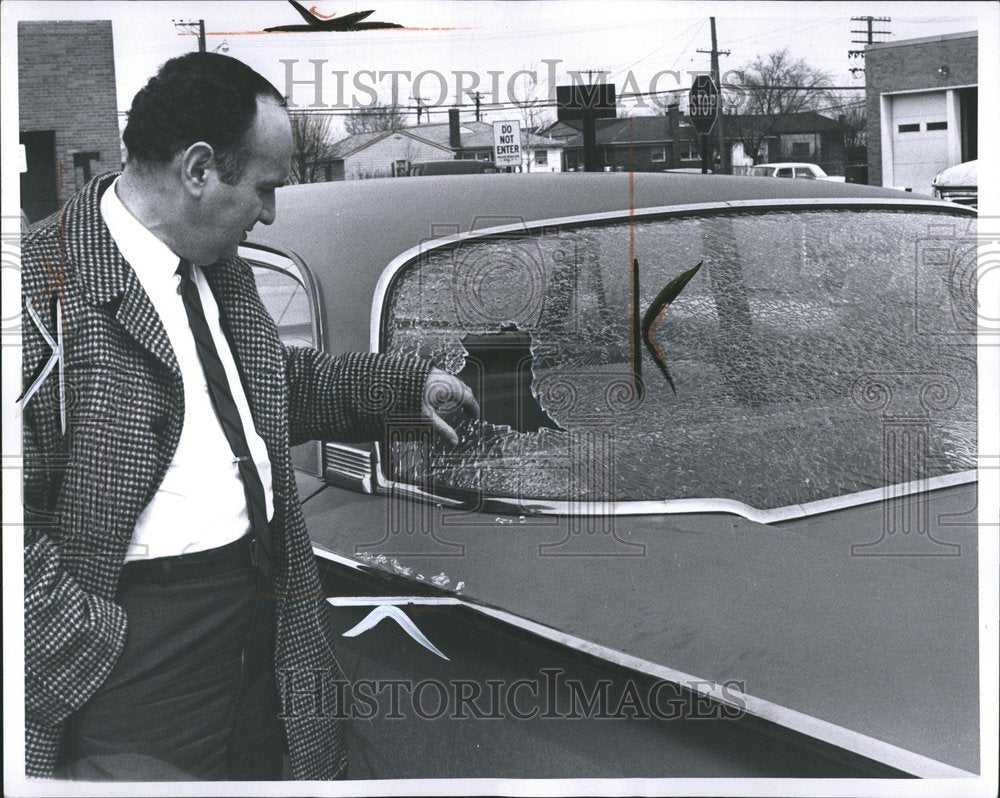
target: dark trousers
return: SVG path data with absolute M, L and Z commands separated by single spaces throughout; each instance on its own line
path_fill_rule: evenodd
M 286 744 L 280 721 L 273 671 L 274 600 L 272 591 L 251 561 L 249 540 L 245 539 L 218 549 L 126 565 L 116 598 L 129 616 L 125 649 L 104 684 L 72 719 L 63 745 L 66 777 L 91 780 L 280 780 Z

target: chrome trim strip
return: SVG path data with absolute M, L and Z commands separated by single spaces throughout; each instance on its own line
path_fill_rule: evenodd
M 302 285 L 307 295 L 312 315 L 314 338 L 316 342 L 316 348 L 324 349 L 323 326 L 323 316 L 321 299 L 316 282 L 311 272 L 302 259 L 293 252 L 257 243 L 246 242 L 240 245 L 239 250 L 248 249 L 255 251 L 249 258 L 259 257 L 266 264 L 272 266 L 293 277 Z M 298 279 L 296 275 L 280 265 L 279 258 L 291 262 L 297 269 L 302 279 Z M 248 257 L 241 253 L 239 257 Z
M 330 597 L 326 601 L 333 606 L 356 607 L 388 605 L 395 606 L 408 604 L 421 605 L 461 606 L 570 649 L 582 652 L 608 662 L 694 691 L 711 699 L 810 738 L 921 778 L 977 778 L 975 774 L 779 704 L 729 689 L 726 693 L 714 682 L 601 645 L 505 611 L 455 597 L 372 597 Z M 314 545 L 313 549 L 316 556 L 353 568 L 361 569 L 363 564 Z
M 459 605 L 463 603 L 460 599 L 452 597 L 429 597 L 407 596 L 381 597 L 353 596 L 355 597 L 327 597 L 327 602 L 332 606 L 355 607 L 364 607 L 388 605 L 398 606 L 405 605 L 438 606 L 450 606 Z
M 904 483 L 900 483 L 806 503 L 767 509 L 760 509 L 735 500 L 718 498 L 705 498 L 595 502 L 575 502 L 540 499 L 520 499 L 508 497 L 484 498 L 480 511 L 515 514 L 541 514 L 587 516 L 617 516 L 717 513 L 736 515 L 760 524 L 772 524 L 945 488 L 974 483 L 978 480 L 978 471 L 974 469 Z M 380 469 L 376 468 L 376 493 L 402 494 L 448 507 L 461 508 L 466 504 L 459 500 L 434 495 L 406 483 L 382 480 Z
M 293 252 L 266 245 L 247 241 L 241 244 L 237 250 L 240 257 L 258 261 L 291 277 L 302 286 L 307 296 L 312 322 L 312 333 L 315 347 L 321 350 L 325 350 L 323 318 L 323 309 L 317 285 L 312 273 L 302 259 Z M 321 479 L 324 471 L 322 442 L 314 440 L 312 448 L 319 473 L 303 471 Z M 284 266 L 283 261 L 291 263 L 297 270 L 297 275 Z
M 380 330 L 382 313 L 389 287 L 397 274 L 413 260 L 436 250 L 472 239 L 515 233 L 523 234 L 548 227 L 581 225 L 589 222 L 632 221 L 655 217 L 671 217 L 700 212 L 731 210 L 808 208 L 935 209 L 972 219 L 978 216 L 972 209 L 955 203 L 929 198 L 807 198 L 740 200 L 665 206 L 551 218 L 527 223 L 504 225 L 447 236 L 418 244 L 395 257 L 381 273 L 373 295 L 370 329 L 370 350 L 380 352 Z M 616 516 L 713 512 L 734 514 L 759 523 L 774 523 L 880 501 L 884 498 L 897 497 L 976 481 L 976 470 L 971 470 L 807 503 L 769 509 L 758 509 L 735 500 L 714 498 L 584 503 L 530 499 L 523 502 L 515 498 L 503 497 L 486 499 L 498 512 L 552 514 L 597 515 L 612 514 Z M 429 493 L 409 484 L 388 480 L 383 471 L 380 443 L 374 443 L 373 474 L 376 492 L 392 491 L 446 506 L 461 507 L 463 502 Z

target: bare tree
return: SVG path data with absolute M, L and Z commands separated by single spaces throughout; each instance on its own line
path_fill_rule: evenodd
M 511 102 L 519 109 L 524 131 L 527 154 L 527 170 L 531 170 L 534 131 L 541 129 L 548 124 L 549 120 L 543 106 L 544 100 L 539 97 L 538 72 L 537 66 L 533 64 L 530 69 L 520 69 L 520 87 L 516 86 L 510 95 Z
M 865 100 L 854 97 L 839 97 L 835 109 L 843 131 L 845 162 L 849 164 L 865 163 L 867 159 L 867 128 L 866 105 Z
M 289 178 L 291 183 L 309 183 L 323 180 L 325 167 L 322 162 L 329 151 L 329 144 L 331 119 L 330 115 L 291 111 L 289 115 L 291 123 L 293 140 L 293 154 Z
M 346 131 L 349 135 L 367 132 L 376 132 L 399 129 L 404 126 L 403 110 L 397 104 L 378 102 L 372 106 L 353 110 L 345 117 L 344 124 Z
M 735 136 L 742 142 L 746 155 L 757 161 L 764 143 L 776 134 L 781 116 L 815 109 L 830 100 L 831 74 L 811 66 L 802 59 L 793 59 L 786 48 L 755 59 L 736 71 L 739 76 L 739 85 L 724 86 L 723 98 L 724 110 L 728 115 L 725 122 L 727 134 Z

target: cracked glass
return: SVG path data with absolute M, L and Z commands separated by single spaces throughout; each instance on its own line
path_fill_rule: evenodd
M 425 253 L 398 272 L 389 290 L 383 316 L 382 351 L 421 355 L 470 384 L 483 409 L 480 421 L 459 420 L 460 443 L 395 441 L 388 447 L 387 476 L 445 495 L 517 498 L 529 509 L 533 501 L 603 502 L 723 498 L 770 510 L 975 468 L 975 220 L 942 212 L 839 209 L 720 213 L 586 225 L 473 239 Z M 661 306 L 652 306 L 688 270 L 690 280 Z

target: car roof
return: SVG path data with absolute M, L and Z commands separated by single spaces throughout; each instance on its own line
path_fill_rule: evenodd
M 977 174 L 978 170 L 978 160 L 972 160 L 948 167 L 938 172 L 933 181 L 933 186 L 976 186 L 978 182 Z
M 792 167 L 813 166 L 817 166 L 816 164 L 805 162 L 771 162 L 773 163 L 756 164 L 753 166 L 774 167 Z
M 248 240 L 286 249 L 298 254 L 310 268 L 324 302 L 325 344 L 338 351 L 369 350 L 369 317 L 373 293 L 381 273 L 394 258 L 424 241 L 499 226 L 629 209 L 630 185 L 634 190 L 633 207 L 642 208 L 750 200 L 824 200 L 863 199 L 913 201 L 915 195 L 890 189 L 817 181 L 787 181 L 737 176 L 636 173 L 560 173 L 552 174 L 497 174 L 438 176 L 342 181 L 282 187 L 277 194 L 277 218 L 272 226 L 257 226 Z

